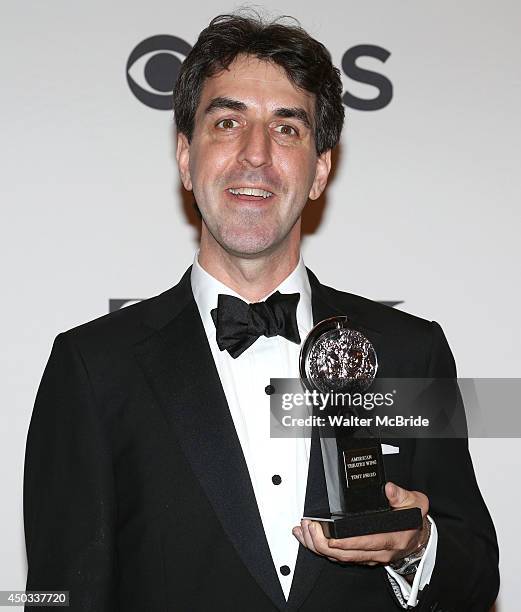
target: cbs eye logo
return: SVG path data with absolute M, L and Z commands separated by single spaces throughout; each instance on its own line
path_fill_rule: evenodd
M 149 107 L 159 110 L 171 110 L 173 89 L 182 63 L 192 48 L 190 44 L 180 38 L 170 35 L 157 35 L 148 38 L 139 43 L 130 54 L 126 67 L 126 76 L 129 87 L 138 100 Z
M 128 84 L 135 97 L 145 105 L 158 110 L 171 110 L 173 105 L 173 91 L 182 63 L 193 47 L 182 39 L 172 35 L 155 35 L 140 42 L 131 53 L 127 61 L 126 74 Z M 370 98 L 361 98 L 346 90 L 343 96 L 343 103 L 350 108 L 365 111 L 373 111 L 385 108 L 393 99 L 393 84 L 387 77 L 378 72 L 366 69 L 358 65 L 358 59 L 371 58 L 385 63 L 391 54 L 388 50 L 377 45 L 361 44 L 347 49 L 342 58 L 341 64 L 344 75 L 353 81 L 371 86 L 378 91 L 378 96 Z

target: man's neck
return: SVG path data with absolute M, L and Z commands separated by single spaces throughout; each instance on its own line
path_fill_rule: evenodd
M 297 267 L 300 256 L 299 244 L 293 245 L 292 249 L 287 247 L 259 257 L 246 258 L 230 254 L 221 248 L 209 248 L 209 245 L 202 239 L 198 260 L 200 265 L 215 278 L 250 302 L 256 302 L 261 300 L 276 289 L 291 273 Z

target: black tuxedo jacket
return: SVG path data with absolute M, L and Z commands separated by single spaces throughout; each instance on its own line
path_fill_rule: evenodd
M 290 597 L 286 603 L 268 547 L 245 461 L 192 292 L 189 268 L 178 285 L 157 296 L 57 335 L 38 391 L 27 440 L 24 482 L 24 518 L 28 565 L 27 590 L 70 590 L 70 609 L 75 612 L 205 612 L 216 610 L 247 612 L 387 612 L 399 610 L 384 569 L 333 563 L 300 546 Z M 498 584 L 498 551 L 493 525 L 478 489 L 465 440 L 400 440 L 400 454 L 385 455 L 387 477 L 405 488 L 426 492 L 439 533 L 436 563 L 430 585 L 423 592 L 418 610 L 440 612 L 487 611 L 497 596 Z M 310 271 L 314 321 L 345 313 L 374 343 L 379 359 L 380 377 L 454 377 L 456 367 L 440 326 L 353 295 L 322 286 Z M 320 488 L 315 449 L 311 454 L 306 505 Z M 258 381 L 262 389 L 270 381 Z

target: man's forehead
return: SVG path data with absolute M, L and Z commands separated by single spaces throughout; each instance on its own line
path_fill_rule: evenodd
M 284 92 L 289 95 L 308 99 L 310 103 L 314 97 L 311 93 L 296 87 L 288 78 L 283 67 L 268 60 L 263 60 L 251 55 L 240 55 L 230 64 L 228 68 L 219 72 L 213 76 L 206 79 L 203 86 L 203 97 L 213 97 L 217 91 L 222 95 L 227 95 L 226 88 L 237 88 L 245 90 L 246 94 L 249 90 L 248 85 L 251 87 L 257 85 L 266 87 L 265 92 Z

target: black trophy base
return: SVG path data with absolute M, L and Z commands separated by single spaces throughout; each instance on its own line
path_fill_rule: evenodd
M 405 509 L 391 509 L 366 513 L 348 514 L 338 514 L 322 513 L 304 517 L 306 519 L 320 521 L 325 537 L 338 539 L 380 533 L 384 533 L 421 528 L 423 519 L 420 508 L 407 508 Z

